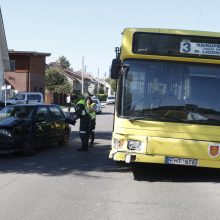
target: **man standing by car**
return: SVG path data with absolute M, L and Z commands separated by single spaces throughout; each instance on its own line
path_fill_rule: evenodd
M 80 98 L 76 105 L 75 109 L 75 113 L 77 118 L 80 118 L 80 126 L 79 130 L 81 142 L 81 148 L 78 149 L 78 151 L 88 151 L 89 132 L 90 123 L 91 119 L 88 108 L 87 107 L 85 98 L 81 97 L 83 98 Z
M 68 108 L 69 113 L 71 109 L 71 98 L 70 94 L 67 94 L 66 101 Z
M 88 96 L 86 99 L 87 105 L 88 110 L 89 108 L 89 113 L 91 117 L 90 126 L 90 137 L 91 141 L 90 143 L 90 147 L 93 147 L 94 140 L 95 136 L 95 132 L 96 120 L 96 105 L 91 98 L 91 97 Z

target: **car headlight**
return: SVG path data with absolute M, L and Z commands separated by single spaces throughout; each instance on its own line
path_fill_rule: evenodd
M 0 134 L 10 137 L 12 137 L 12 136 L 11 132 L 5 129 L 0 129 Z
M 144 147 L 144 143 L 140 141 L 134 140 L 128 140 L 128 144 L 127 147 L 129 150 L 138 151 L 143 151 Z

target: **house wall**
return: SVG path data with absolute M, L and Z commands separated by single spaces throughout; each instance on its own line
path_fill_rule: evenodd
M 20 92 L 27 91 L 26 83 L 27 81 L 27 72 L 5 72 L 5 78 L 7 82 L 9 82 L 12 87 L 13 90 L 18 90 Z
M 5 32 L 3 19 L 1 11 L 1 8 L 0 10 L 0 101 L 4 101 L 5 94 L 4 91 L 6 90 L 1 90 L 1 88 L 5 83 L 4 77 L 4 73 L 5 71 L 10 69 L 9 61 L 8 50 L 6 37 Z
M 29 53 L 25 54 L 19 54 L 13 53 L 11 54 L 9 53 L 10 60 L 14 60 L 15 62 L 15 71 L 13 72 L 6 72 L 5 74 L 5 78 L 9 84 L 11 84 L 13 89 L 19 91 L 17 92 L 25 91 L 29 91 L 36 92 L 34 91 L 42 92 L 44 95 L 45 89 L 45 56 L 32 54 Z
M 30 63 L 30 82 L 29 87 L 30 91 L 38 91 L 43 93 L 44 95 L 45 85 L 45 57 L 41 56 L 31 56 Z
M 2 87 L 5 83 L 4 82 L 4 66 L 2 56 L 1 49 L 0 51 L 0 101 L 3 101 L 4 99 L 4 92 L 5 91 L 1 90 L 1 85 Z

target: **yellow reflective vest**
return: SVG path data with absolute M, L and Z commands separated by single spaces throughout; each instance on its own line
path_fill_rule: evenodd
M 96 105 L 97 104 L 93 103 L 92 104 L 88 106 L 90 117 L 91 115 L 91 119 L 95 119 L 96 117 Z

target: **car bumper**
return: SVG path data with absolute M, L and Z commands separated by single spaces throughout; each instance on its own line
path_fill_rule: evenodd
M 21 147 L 22 145 L 20 141 L 8 140 L 0 140 L 0 154 L 3 153 L 16 152 L 21 150 Z
M 134 162 L 147 163 L 166 164 L 166 157 L 161 155 L 147 155 L 139 153 L 123 152 L 124 151 L 111 150 L 109 155 L 109 159 L 110 158 L 116 161 L 124 161 L 127 163 Z M 206 160 L 198 159 L 198 163 L 197 163 L 196 167 L 217 168 L 220 168 L 220 161 Z M 130 158 L 128 162 L 126 158 Z

